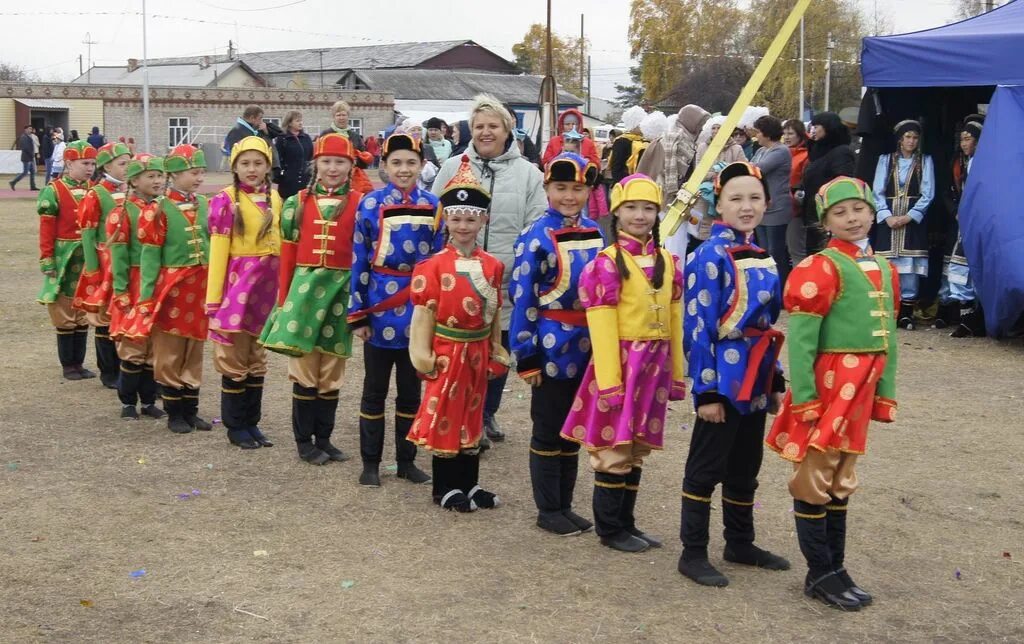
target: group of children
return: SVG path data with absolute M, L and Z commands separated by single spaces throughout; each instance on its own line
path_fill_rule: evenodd
M 808 563 L 805 593 L 835 607 L 855 611 L 872 600 L 844 571 L 847 504 L 857 485 L 855 460 L 865 449 L 868 422 L 894 420 L 895 308 L 900 299 L 898 274 L 867 244 L 876 204 L 867 184 L 840 176 L 817 194 L 818 214 L 833 238 L 827 250 L 797 265 L 783 289 L 774 261 L 753 239 L 768 203 L 768 188 L 757 166 L 735 162 L 719 172 L 714 187 L 719 223 L 685 263 L 660 246 L 661 188 L 646 175 L 628 175 L 611 190 L 611 239 L 583 212 L 599 176 L 595 163 L 571 151 L 558 154 L 545 167 L 548 209 L 515 242 L 509 355 L 501 344 L 502 263 L 476 243 L 490 216 L 490 197 L 466 160 L 437 198 L 415 186 L 424 159 L 421 141 L 403 133 L 390 136 L 381 147 L 389 183 L 365 194 L 351 188 L 354 148 L 344 134 L 328 133 L 316 140 L 310 184 L 283 204 L 269 183 L 270 149 L 258 136 L 241 139 L 230 152 L 233 183 L 209 200 L 197 193 L 206 167 L 201 151 L 181 145 L 162 158 L 113 147 L 68 147 L 66 176 L 40 196 L 43 295 L 58 333 L 59 354 L 67 380 L 93 376 L 82 367 L 88 323 L 96 326 L 101 368 L 118 391 L 126 418 L 164 415 L 154 402 L 159 383 L 171 432 L 211 429 L 197 413 L 204 340 L 214 341 L 214 363 L 221 376 L 221 414 L 230 442 L 245 450 L 273 445 L 258 427 L 268 349 L 289 356 L 294 437 L 300 459 L 317 465 L 349 458 L 330 442 L 353 335 L 364 341 L 364 381 L 359 417 L 361 485 L 378 487 L 385 432 L 384 405 L 393 371 L 396 376 L 395 442 L 399 477 L 418 484 L 432 480 L 432 498 L 442 508 L 463 512 L 500 506 L 499 497 L 480 486 L 479 455 L 487 381 L 506 372 L 511 362 L 531 390 L 530 473 L 539 527 L 559 536 L 595 530 L 604 546 L 634 553 L 663 543 L 636 526 L 635 509 L 645 459 L 664 444 L 668 404 L 684 398 L 689 377 L 698 418 L 690 443 L 682 489 L 679 572 L 702 585 L 723 586 L 729 582 L 708 560 L 711 495 L 721 483 L 726 561 L 774 570 L 788 570 L 790 562 L 754 545 L 753 513 L 764 444 L 795 464 L 790 484 L 801 551 Z M 593 523 L 572 511 L 580 445 L 586 448 L 594 474 Z M 774 325 L 783 307 L 790 311 L 790 390 L 779 362 L 784 336 Z M 432 453 L 430 475 L 414 465 L 418 446 Z M 108 339 L 116 344 L 120 377 L 109 363 Z M 767 440 L 763 437 L 768 413 L 778 414 Z M 104 175 L 95 185 L 87 183 L 97 162 Z

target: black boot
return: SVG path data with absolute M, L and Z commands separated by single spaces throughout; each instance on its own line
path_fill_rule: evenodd
M 119 367 L 120 374 L 118 380 L 118 397 L 123 407 L 135 410 L 139 400 L 140 383 L 143 376 L 143 367 L 129 362 L 122 362 Z M 139 414 L 135 413 L 133 417 L 137 418 Z
M 722 494 L 723 508 L 724 535 L 726 542 L 723 557 L 726 561 L 773 570 L 790 570 L 790 563 L 785 559 L 754 545 L 755 534 L 753 519 L 753 494 L 742 495 L 725 487 Z
M 460 486 L 460 481 L 463 477 L 462 467 L 463 463 L 456 457 L 441 457 L 434 455 L 432 461 L 432 467 L 434 486 L 433 493 L 434 501 L 444 509 L 464 513 L 475 511 L 477 507 L 466 495 Z
M 625 476 L 595 471 L 595 485 L 593 497 L 593 509 L 596 530 L 602 545 L 624 552 L 637 553 L 648 549 L 649 544 L 626 531 L 622 521 L 622 508 L 625 490 Z
M 707 549 L 709 538 L 710 508 L 711 504 L 710 491 L 688 492 L 684 490 L 681 505 L 681 517 L 680 538 L 684 547 L 677 568 L 680 573 L 701 585 L 716 587 L 724 587 L 728 585 L 728 579 L 709 563 Z
M 916 323 L 914 317 L 914 309 L 917 301 L 911 301 L 905 300 L 901 301 L 897 317 L 897 326 L 900 328 L 914 331 Z
M 109 327 L 96 327 L 94 334 L 94 343 L 101 382 L 106 388 L 117 389 L 117 383 L 119 372 L 120 360 L 117 355 L 116 346 L 109 336 Z
M 467 497 L 476 508 L 493 509 L 501 506 L 501 500 L 497 495 L 482 488 L 479 484 L 479 467 L 480 457 L 479 453 L 460 452 L 456 458 L 460 463 L 460 489 L 464 490 Z
M 83 379 L 91 379 L 96 377 L 96 373 L 83 367 L 87 351 L 89 326 L 84 325 L 75 327 L 74 340 L 74 365 Z
M 984 315 L 980 305 L 976 300 L 961 303 L 960 316 L 960 321 L 956 328 L 951 332 L 950 336 L 956 338 L 981 337 L 986 337 L 986 332 Z
M 536 525 L 542 529 L 560 536 L 573 536 L 581 533 L 581 529 L 563 513 L 561 497 L 561 462 L 560 450 L 541 450 L 531 446 L 529 457 L 530 474 L 534 500 L 538 510 Z
M 186 409 L 182 390 L 164 386 L 162 389 L 162 395 L 164 402 L 164 408 L 167 414 L 168 429 L 174 433 L 181 434 L 190 433 L 194 430 L 193 426 L 185 420 Z
M 396 411 L 395 420 L 395 445 L 397 465 L 397 477 L 415 484 L 421 484 L 430 481 L 430 476 L 417 467 L 415 460 L 418 450 L 416 444 L 406 439 L 416 416 L 415 411 L 410 412 Z
M 811 504 L 798 500 L 794 500 L 794 514 L 799 545 L 808 566 L 808 573 L 805 582 L 805 594 L 828 605 L 842 610 L 855 611 L 860 610 L 861 602 L 849 593 L 845 585 L 833 569 L 828 541 L 826 511 L 824 506 Z
M 57 329 L 57 349 L 59 362 L 62 368 L 63 376 L 65 380 L 81 380 L 82 376 L 74 362 L 75 354 L 75 335 L 74 330 L 67 330 Z
M 826 508 L 827 539 L 831 557 L 832 569 L 843 583 L 850 595 L 859 600 L 862 606 L 870 605 L 873 600 L 872 596 L 857 585 L 852 579 L 844 566 L 845 556 L 847 508 L 849 499 L 837 499 L 832 497 Z
M 221 394 L 221 418 L 226 431 L 229 442 L 245 450 L 257 449 L 261 445 L 253 439 L 246 426 L 246 387 L 244 382 L 238 382 L 227 376 L 222 375 Z
M 168 415 L 156 405 L 158 387 L 155 380 L 152 365 L 141 365 L 142 371 L 139 381 L 138 388 L 138 396 L 142 406 L 142 414 L 153 419 L 161 419 Z
M 574 443 L 569 452 L 564 449 L 560 454 L 560 502 L 562 513 L 568 519 L 583 533 L 591 531 L 594 527 L 592 522 L 577 514 L 572 509 L 575 487 L 577 482 L 579 461 L 578 448 Z
M 299 457 L 303 460 L 315 465 L 323 465 L 330 460 L 329 456 L 314 444 L 314 439 L 317 423 L 317 405 L 318 401 L 316 388 L 307 388 L 293 382 L 292 409 L 292 427 Z
M 379 467 L 382 460 L 385 428 L 385 419 L 383 411 L 377 414 L 375 410 L 360 409 L 359 421 L 360 452 L 363 468 L 359 478 L 359 484 L 366 487 L 380 487 Z
M 199 388 L 186 387 L 182 390 L 183 410 L 185 419 L 192 428 L 199 431 L 212 431 L 212 424 L 198 416 L 198 409 L 200 392 Z
M 960 303 L 955 301 L 953 302 L 939 305 L 935 321 L 931 327 L 935 329 L 942 329 L 951 327 L 955 327 L 959 324 L 960 318 Z
M 622 522 L 626 531 L 630 534 L 646 542 L 650 547 L 659 548 L 663 546 L 662 541 L 637 529 L 635 522 L 635 506 L 642 474 L 642 468 L 634 467 L 626 477 L 622 509 Z
M 248 375 L 244 382 L 246 390 L 244 408 L 245 413 L 244 424 L 252 439 L 262 447 L 271 447 L 275 444 L 264 434 L 258 425 L 262 417 L 262 404 L 264 381 L 264 376 Z
M 316 403 L 316 424 L 314 434 L 314 442 L 317 448 L 326 453 L 330 460 L 340 462 L 347 461 L 350 457 L 332 444 L 330 440 L 335 428 L 339 389 L 330 392 L 318 393 Z

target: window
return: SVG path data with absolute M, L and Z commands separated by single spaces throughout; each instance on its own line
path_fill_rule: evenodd
M 169 135 L 169 145 L 171 148 L 180 144 L 189 142 L 190 126 L 190 119 L 187 117 L 172 117 L 168 119 Z
M 281 126 L 282 121 L 282 117 L 264 117 L 263 120 L 268 123 L 271 123 L 279 127 Z
M 353 119 L 349 118 L 349 129 L 354 131 L 362 135 L 362 119 Z

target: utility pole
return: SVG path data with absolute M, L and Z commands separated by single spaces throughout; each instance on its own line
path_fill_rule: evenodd
M 315 52 L 319 54 L 320 85 L 320 89 L 324 89 L 324 80 L 323 57 L 323 53 L 327 50 L 321 49 L 315 50 Z
M 591 97 L 592 99 L 592 66 L 591 68 L 592 63 L 590 54 L 587 57 L 587 113 L 592 115 Z
M 143 47 L 143 92 L 144 144 L 144 150 L 147 152 L 152 152 L 151 142 L 150 117 L 150 107 L 149 84 L 147 56 L 146 0 L 142 0 L 142 25 Z
M 826 68 L 824 106 L 825 111 L 829 111 L 830 107 L 830 91 L 831 69 L 833 50 L 835 46 L 835 42 L 833 39 L 832 32 L 828 32 Z
M 84 73 L 83 68 L 83 57 L 81 54 L 78 56 L 79 70 L 79 74 L 80 76 Z
M 805 118 L 805 73 L 804 69 L 805 51 L 805 31 L 804 29 L 805 25 L 804 18 L 801 16 L 800 24 L 799 81 L 799 118 L 802 122 Z
M 540 149 L 546 149 L 547 143 L 552 137 L 555 131 L 554 125 L 557 111 L 557 89 L 555 80 L 553 76 L 552 40 L 551 25 L 551 0 L 547 0 L 547 17 L 545 43 L 545 77 L 542 82 L 540 95 L 541 103 L 540 107 L 541 127 L 541 141 Z
M 91 48 L 92 44 L 98 44 L 98 41 L 91 41 L 91 35 L 88 31 L 85 36 L 85 40 L 81 43 L 87 45 L 87 53 L 88 51 L 87 60 L 88 64 L 86 69 L 87 71 L 87 83 L 91 83 L 91 69 L 92 65 L 91 56 Z
M 579 83 L 580 91 L 582 92 L 584 88 L 585 53 L 584 52 L 585 47 L 584 42 L 584 14 L 581 13 L 580 18 L 580 34 L 579 47 L 580 51 L 579 72 Z M 582 130 L 582 122 L 580 126 Z

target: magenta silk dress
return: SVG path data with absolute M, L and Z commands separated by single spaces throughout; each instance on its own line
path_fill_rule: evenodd
M 593 358 L 589 364 L 561 433 L 563 438 L 581 443 L 589 452 L 637 442 L 660 450 L 663 445 L 664 424 L 669 400 L 682 399 L 684 383 L 673 381 L 670 339 L 644 341 L 620 340 L 623 391 L 621 408 L 613 409 L 599 390 Z M 603 306 L 618 306 L 621 281 L 614 259 L 601 254 L 584 269 L 579 282 L 580 301 L 584 308 Z M 639 260 L 654 253 L 654 244 L 649 240 L 644 250 L 637 239 L 620 234 L 618 244 Z M 677 302 L 681 298 L 683 289 L 683 270 L 677 257 L 673 256 L 675 268 L 672 280 L 672 301 Z M 642 262 L 642 269 L 649 279 L 653 274 L 653 262 Z M 666 265 L 666 278 L 673 268 Z
M 209 339 L 227 345 L 233 344 L 230 336 L 234 333 L 243 332 L 258 338 L 261 334 L 267 319 L 275 304 L 279 279 L 279 255 L 247 256 L 229 256 L 221 306 L 210 319 Z M 211 234 L 230 235 L 234 222 L 234 209 L 232 201 L 226 193 L 221 192 L 211 198 L 208 217 L 208 226 Z M 268 207 L 265 194 L 253 202 L 262 209 Z

